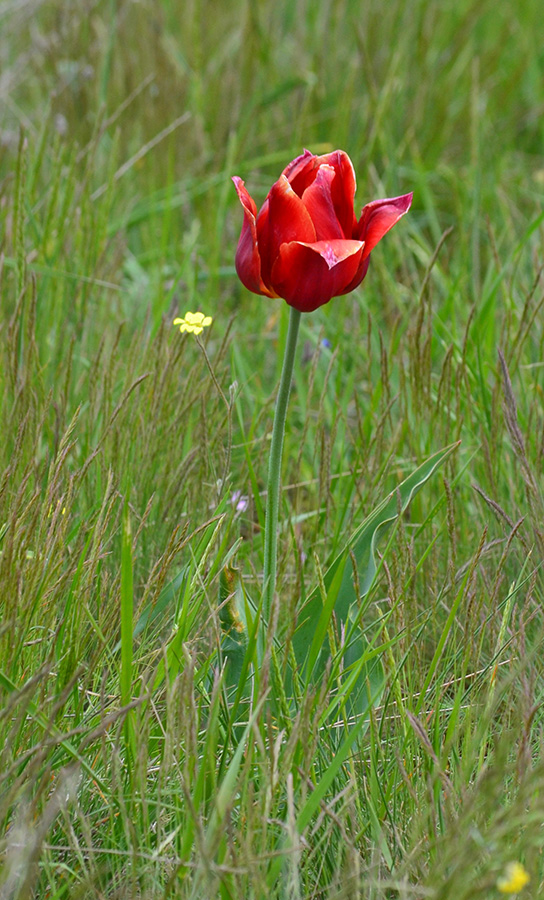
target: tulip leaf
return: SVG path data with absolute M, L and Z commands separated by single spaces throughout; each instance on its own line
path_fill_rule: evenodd
M 427 460 L 407 478 L 359 525 L 324 575 L 325 598 L 319 588 L 314 589 L 298 613 L 298 625 L 291 640 L 299 672 L 307 682 L 323 672 L 330 656 L 328 633 L 333 612 L 338 630 L 344 634 L 343 664 L 349 678 L 356 666 L 360 666 L 359 693 L 367 706 L 369 692 L 374 696 L 384 678 L 378 658 L 361 632 L 359 621 L 360 615 L 356 602 L 357 597 L 353 581 L 353 569 L 356 564 L 359 586 L 359 598 L 367 595 L 373 583 L 377 569 L 375 555 L 376 545 L 385 532 L 398 518 L 418 491 L 458 446 L 458 442 L 438 452 Z M 368 665 L 360 665 L 363 656 L 368 660 Z
M 307 683 L 315 683 L 323 674 L 332 655 L 332 664 L 328 677 L 330 685 L 335 687 L 335 697 L 327 715 L 332 715 L 334 706 L 338 714 L 365 716 L 381 695 L 385 681 L 381 657 L 383 647 L 375 646 L 379 632 L 371 639 L 361 630 L 362 611 L 356 597 L 364 598 L 371 589 L 377 570 L 375 554 L 378 541 L 406 509 L 417 492 L 456 448 L 456 443 L 433 455 L 401 483 L 356 529 L 324 575 L 321 586 L 315 588 L 301 605 L 292 642 L 298 677 Z M 257 609 L 245 592 L 238 569 L 226 565 L 220 574 L 219 601 L 221 626 L 223 634 L 222 652 L 227 661 L 226 685 L 236 710 L 248 695 L 248 680 L 254 659 L 257 628 L 262 627 L 262 610 Z M 336 653 L 331 654 L 329 639 L 331 625 L 334 620 L 338 632 Z M 357 568 L 358 590 L 356 594 L 353 578 L 354 564 Z M 293 688 L 292 678 L 287 675 L 288 687 Z

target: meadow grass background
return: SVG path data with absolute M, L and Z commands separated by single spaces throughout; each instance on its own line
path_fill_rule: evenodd
M 3 0 L 0 4 L 0 821 L 1 898 L 491 898 L 507 862 L 521 860 L 532 877 L 523 896 L 540 897 L 544 811 L 542 746 L 543 360 L 544 54 L 539 0 L 520 0 L 515 9 L 489 0 L 276 2 Z M 328 714 L 335 684 L 331 675 L 272 714 L 266 698 L 277 686 L 267 671 L 256 674 L 248 732 L 223 679 L 220 572 L 235 565 L 247 593 L 258 599 L 268 446 L 287 321 L 286 304 L 249 294 L 237 280 L 232 264 L 242 216 L 229 176 L 239 174 L 260 203 L 284 166 L 306 146 L 315 153 L 343 147 L 351 156 L 358 176 L 357 204 L 414 190 L 413 209 L 374 251 L 367 279 L 358 291 L 303 318 L 286 436 L 281 519 L 278 634 L 288 632 L 299 602 L 362 519 L 426 457 L 457 440 L 462 443 L 416 497 L 396 528 L 380 546 L 384 558 L 362 618 L 386 674 L 386 686 L 354 744 L 344 753 L 353 725 Z M 215 320 L 200 344 L 171 325 L 185 310 L 202 310 Z

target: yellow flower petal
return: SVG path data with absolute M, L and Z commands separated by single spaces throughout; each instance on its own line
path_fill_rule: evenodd
M 174 325 L 179 325 L 181 333 L 187 332 L 188 333 L 200 334 L 205 327 L 209 327 L 212 323 L 213 320 L 211 316 L 206 316 L 201 312 L 194 313 L 188 310 L 183 318 L 177 317 L 173 322 Z
M 516 861 L 508 863 L 504 871 L 504 875 L 497 880 L 497 887 L 500 892 L 506 894 L 517 894 L 530 880 L 530 876 L 522 864 Z

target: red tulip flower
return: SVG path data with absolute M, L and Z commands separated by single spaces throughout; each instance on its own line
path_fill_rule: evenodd
M 358 221 L 354 215 L 355 175 L 350 158 L 341 149 L 318 157 L 307 150 L 289 164 L 272 187 L 260 211 L 239 177 L 235 176 L 233 180 L 244 211 L 244 220 L 235 260 L 237 273 L 243 284 L 253 292 L 270 297 L 282 297 L 288 304 L 301 312 L 310 312 L 327 303 L 333 297 L 351 292 L 362 282 L 368 269 L 370 253 L 381 239 L 411 207 L 412 193 L 390 199 L 376 200 L 365 206 Z

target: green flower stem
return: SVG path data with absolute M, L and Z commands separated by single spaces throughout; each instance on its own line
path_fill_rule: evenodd
M 271 446 L 270 451 L 265 526 L 263 584 L 263 615 L 265 623 L 269 622 L 276 585 L 278 524 L 281 477 L 281 467 L 287 408 L 290 392 L 297 340 L 301 316 L 301 312 L 291 307 L 282 371 L 276 405 Z

